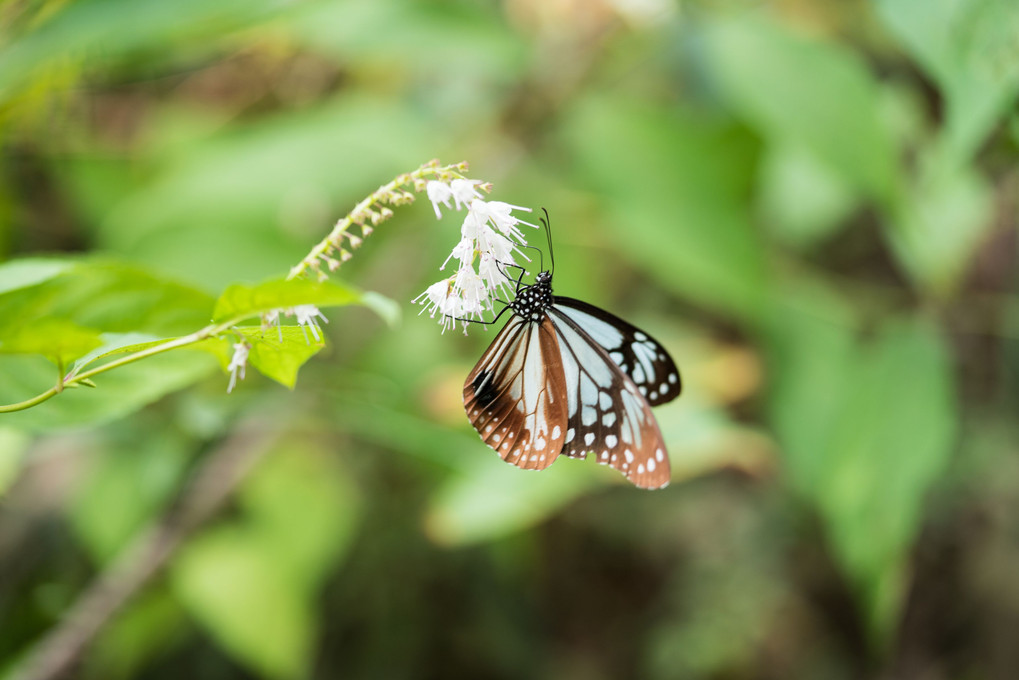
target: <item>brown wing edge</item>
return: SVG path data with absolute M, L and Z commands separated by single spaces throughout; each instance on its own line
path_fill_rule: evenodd
M 547 468 L 557 458 L 563 447 L 568 419 L 566 388 L 558 341 L 551 320 L 546 317 L 540 324 L 522 320 L 511 320 L 494 340 L 466 379 L 463 391 L 464 407 L 468 418 L 485 443 L 508 462 L 526 470 L 539 470 Z M 524 403 L 526 395 L 514 400 L 510 395 L 510 387 L 530 361 L 538 361 L 544 370 L 534 413 L 526 413 L 517 403 Z M 479 385 L 477 380 L 484 371 L 492 369 L 492 363 L 502 367 L 501 371 Z M 519 370 L 509 372 L 518 352 L 526 353 L 519 360 Z M 542 430 L 538 426 L 538 412 L 543 412 L 546 427 Z M 532 332 L 538 332 L 537 347 L 532 346 Z M 526 355 L 535 349 L 542 354 L 536 358 Z M 476 385 L 481 388 L 483 395 L 476 394 Z M 526 381 L 521 379 L 522 392 Z M 512 354 L 507 362 L 506 353 Z M 522 340 L 515 335 L 524 334 Z

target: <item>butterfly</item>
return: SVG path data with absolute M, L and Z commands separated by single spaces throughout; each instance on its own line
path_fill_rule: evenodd
M 671 401 L 681 393 L 682 383 L 674 361 L 658 341 L 627 322 L 599 308 L 579 300 L 552 294 L 552 271 L 540 271 L 531 285 L 521 284 L 522 270 L 512 303 L 505 309 L 513 313 L 464 382 L 463 397 L 467 417 L 486 443 L 506 461 L 526 470 L 542 470 L 561 456 L 582 459 L 593 453 L 599 464 L 613 467 L 639 488 L 665 488 L 670 480 L 670 464 L 663 438 L 650 407 Z

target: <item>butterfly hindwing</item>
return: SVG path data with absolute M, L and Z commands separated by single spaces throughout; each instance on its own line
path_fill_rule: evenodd
M 674 362 L 664 347 L 646 333 L 604 310 L 579 300 L 555 295 L 553 308 L 566 316 L 592 340 L 600 346 L 611 359 L 631 380 L 650 405 L 654 406 L 669 402 L 679 396 L 682 386 L 680 375 Z
M 467 379 L 464 386 L 464 405 L 469 419 L 484 441 L 506 461 L 525 469 L 543 469 L 553 462 L 563 447 L 568 420 L 565 382 L 557 337 L 551 321 L 546 317 L 540 322 L 514 315 L 496 337 Z
M 659 427 L 646 398 L 635 383 L 609 355 L 602 343 L 591 338 L 573 316 L 556 304 L 547 310 L 557 333 L 565 382 L 568 419 L 563 453 L 569 457 L 583 458 L 592 452 L 599 463 L 615 468 L 637 486 L 643 488 L 661 488 L 668 484 L 671 474 L 665 446 Z

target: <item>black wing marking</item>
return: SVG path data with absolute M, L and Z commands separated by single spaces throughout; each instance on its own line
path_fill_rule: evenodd
M 557 339 L 552 323 L 548 320 L 538 323 L 514 315 L 498 334 L 465 381 L 463 395 L 467 416 L 484 441 L 506 461 L 525 469 L 544 469 L 558 457 L 564 442 L 567 425 L 567 417 L 563 371 Z
M 567 457 L 584 458 L 592 452 L 600 464 L 613 466 L 639 488 L 661 488 L 667 485 L 671 477 L 669 461 L 660 429 L 647 401 L 637 386 L 620 368 L 598 342 L 588 336 L 573 317 L 554 305 L 548 311 L 557 333 L 567 393 L 567 410 L 569 417 L 563 451 Z
M 678 397 L 682 389 L 680 373 L 673 360 L 663 346 L 645 332 L 606 311 L 582 301 L 566 297 L 555 296 L 552 308 L 568 318 L 593 341 L 603 349 L 611 359 L 633 382 L 650 405 L 654 406 L 666 403 Z

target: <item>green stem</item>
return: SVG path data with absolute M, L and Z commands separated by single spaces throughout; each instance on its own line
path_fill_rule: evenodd
M 321 241 L 296 265 L 290 271 L 286 279 L 293 279 L 306 273 L 308 269 L 317 269 L 321 257 L 340 248 L 343 236 L 359 219 L 363 220 L 368 211 L 384 203 L 397 204 L 392 200 L 398 190 L 402 191 L 408 186 L 413 188 L 415 181 L 431 177 L 447 180 L 464 178 L 460 171 L 465 170 L 467 164 L 461 163 L 441 167 L 436 160 L 411 172 L 400 175 L 390 182 L 381 186 L 374 192 L 356 205 L 345 217 L 338 221 L 330 233 Z
M 127 364 L 174 349 L 194 344 L 216 336 L 249 317 L 249 316 L 234 318 L 227 322 L 208 326 L 191 334 L 172 339 L 158 345 L 141 350 L 79 374 L 62 377 L 54 387 L 30 399 L 10 405 L 0 405 L 0 413 L 8 413 L 30 408 L 55 396 L 68 387 L 76 386 L 92 377 Z

